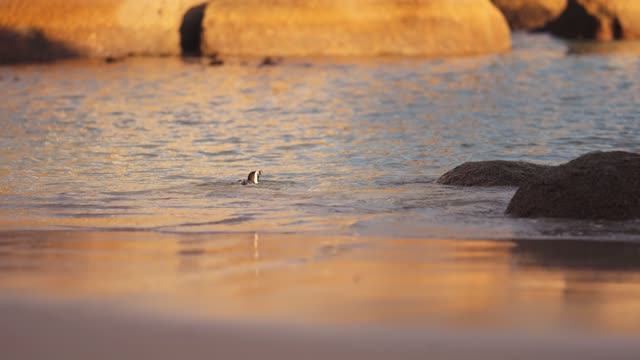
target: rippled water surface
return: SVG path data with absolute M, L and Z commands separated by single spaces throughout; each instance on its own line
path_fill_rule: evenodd
M 640 152 L 640 80 L 640 62 L 636 55 L 569 55 L 565 44 L 544 36 L 516 35 L 513 52 L 494 56 L 449 59 L 388 59 L 296 60 L 265 68 L 243 63 L 214 67 L 196 61 L 176 59 L 131 59 L 115 64 L 80 62 L 0 68 L 0 124 L 0 225 L 5 229 L 118 229 L 184 232 L 250 231 L 379 236 L 395 238 L 593 238 L 640 239 L 639 222 L 611 223 L 511 219 L 502 214 L 515 189 L 458 188 L 436 185 L 435 178 L 464 161 L 496 159 L 521 160 L 554 164 L 564 162 L 588 151 L 619 149 Z M 254 169 L 263 169 L 263 183 L 257 186 L 241 186 L 236 181 Z

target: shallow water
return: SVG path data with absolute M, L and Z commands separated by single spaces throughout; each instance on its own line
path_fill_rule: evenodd
M 0 138 L 0 225 L 5 229 L 118 229 L 184 232 L 242 231 L 316 233 L 327 235 L 371 235 L 395 238 L 583 238 L 640 240 L 640 222 L 612 223 L 510 219 L 502 214 L 515 189 L 467 189 L 435 185 L 438 175 L 465 161 L 495 159 L 519 160 L 557 164 L 589 151 L 618 149 L 640 151 L 638 57 L 630 54 L 569 56 L 566 44 L 545 36 L 515 35 L 513 53 L 457 59 L 297 60 L 266 68 L 240 64 L 211 67 L 196 61 L 173 59 L 132 59 L 119 63 L 81 62 L 0 68 L 2 127 Z M 235 182 L 253 169 L 262 169 L 264 184 L 243 187 Z

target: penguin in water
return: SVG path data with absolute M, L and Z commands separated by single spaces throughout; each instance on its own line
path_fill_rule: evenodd
M 253 171 L 249 173 L 247 179 L 239 180 L 239 181 L 242 185 L 253 184 L 257 184 L 259 183 L 259 179 L 262 173 L 261 169 L 256 171 Z

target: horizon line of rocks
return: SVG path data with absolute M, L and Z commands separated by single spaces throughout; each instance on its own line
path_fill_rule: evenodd
M 27 2 L 19 0 L 5 0 L 0 5 L 0 63 L 38 62 L 77 57 L 104 58 L 108 63 L 132 55 L 174 56 L 189 55 L 209 57 L 212 65 L 221 65 L 226 57 L 254 57 L 262 59 L 293 56 L 378 56 L 382 55 L 415 56 L 455 56 L 501 52 L 510 50 L 510 30 L 543 31 L 565 38 L 603 41 L 640 38 L 640 2 L 633 0 L 435 0 L 426 5 L 421 3 L 390 1 L 344 3 L 338 0 L 251 0 L 228 2 L 193 0 L 170 0 L 161 2 L 132 0 L 34 0 Z M 393 37 L 375 35 L 393 33 Z

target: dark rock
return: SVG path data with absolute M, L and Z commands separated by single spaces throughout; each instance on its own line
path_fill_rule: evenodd
M 492 161 L 467 162 L 447 172 L 438 179 L 437 183 L 445 185 L 466 186 L 521 186 L 526 182 L 540 177 L 543 172 L 552 167 L 543 165 L 536 164 L 518 161 L 509 161 L 496 160 Z
M 640 154 L 618 151 L 611 152 L 597 152 L 589 153 L 567 163 L 547 170 L 542 176 L 525 183 L 520 187 L 511 200 L 505 213 L 519 217 L 545 217 L 587 219 L 620 220 L 640 218 Z
M 104 62 L 108 64 L 111 64 L 123 61 L 124 59 L 124 57 L 122 57 L 108 56 L 104 58 Z
M 0 64 L 39 62 L 48 62 L 77 56 L 77 52 L 63 43 L 49 38 L 39 29 L 31 27 L 18 27 L 14 29 L 8 29 L 0 26 Z
M 218 55 L 220 54 L 213 52 L 208 58 L 208 65 L 213 66 L 220 66 L 224 65 L 224 60 Z
M 221 59 L 217 57 L 212 57 L 209 62 L 209 65 L 212 66 L 220 66 L 224 65 L 224 61 Z
M 282 61 L 279 59 L 275 59 L 271 57 L 268 56 L 264 58 L 263 59 L 259 65 L 260 67 L 269 66 L 273 66 L 277 65 Z
M 569 0 L 566 8 L 558 18 L 548 24 L 545 28 L 553 34 L 564 38 L 606 41 L 620 39 L 640 39 L 640 2 L 627 0 Z

